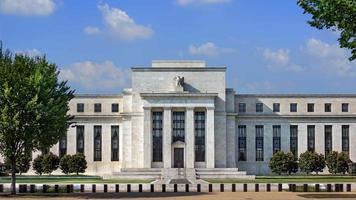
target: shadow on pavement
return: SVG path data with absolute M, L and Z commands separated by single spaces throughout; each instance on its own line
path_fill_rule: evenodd
M 310 194 L 304 193 L 305 194 L 301 194 L 297 195 L 297 196 L 305 198 L 316 199 L 325 199 L 336 198 L 340 199 L 345 198 L 352 199 L 356 199 L 356 194 L 350 194 L 334 193 L 314 193 Z

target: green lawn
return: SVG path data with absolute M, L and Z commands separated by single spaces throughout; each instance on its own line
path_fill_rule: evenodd
M 348 183 L 352 182 L 356 183 L 356 176 L 339 176 L 321 175 L 299 176 L 294 175 L 290 176 L 256 176 L 256 180 L 231 179 L 204 179 L 207 181 L 211 183 L 343 183 L 348 182 Z
M 67 176 L 63 175 L 58 176 L 52 175 L 54 176 L 48 175 L 44 175 L 40 176 L 17 176 L 17 183 L 26 183 L 31 184 L 29 183 L 38 184 L 67 184 L 94 183 L 92 184 L 99 183 L 149 183 L 153 181 L 154 180 L 131 180 L 105 179 L 105 180 L 98 176 Z M 11 177 L 0 177 L 0 183 L 11 183 Z

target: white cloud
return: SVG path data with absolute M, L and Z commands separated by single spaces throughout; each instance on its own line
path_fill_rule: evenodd
M 89 35 L 95 35 L 101 33 L 100 29 L 96 27 L 88 26 L 84 29 L 84 31 L 85 33 Z
M 149 38 L 153 35 L 153 31 L 150 27 L 137 24 L 126 12 L 118 8 L 113 8 L 115 7 L 110 8 L 108 4 L 102 4 L 97 7 L 102 13 L 103 20 L 105 25 L 105 29 L 101 30 L 98 28 L 89 26 L 84 29 L 85 33 L 90 34 L 96 34 L 102 32 L 111 35 L 111 36 L 120 40 L 126 40 L 126 41 L 138 39 L 145 39 Z
M 264 48 L 262 54 L 263 57 L 268 63 L 267 67 L 272 70 L 284 70 L 294 72 L 299 72 L 303 71 L 303 68 L 301 66 L 294 63 L 290 61 L 289 49 L 279 49 L 274 51 L 268 48 Z
M 330 44 L 314 38 L 310 38 L 310 39 L 306 41 L 306 45 L 301 48 L 302 51 L 311 57 L 309 65 L 315 68 L 316 65 L 319 70 L 330 72 L 329 73 L 333 74 L 335 73 L 340 76 L 356 76 L 356 62 L 354 61 L 351 62 L 348 60 L 349 54 L 348 50 L 340 48 L 337 44 Z
M 225 53 L 236 53 L 237 51 L 231 48 L 222 48 L 215 45 L 215 44 L 211 42 L 207 42 L 200 45 L 201 46 L 190 45 L 188 48 L 188 52 L 192 55 L 202 55 L 210 57 L 215 57 Z
M 24 54 L 31 57 L 42 56 L 43 56 L 43 52 L 42 54 L 38 49 L 34 48 L 35 49 L 30 49 L 22 51 L 17 51 L 14 53 L 19 54 Z
M 230 0 L 176 0 L 177 4 L 183 6 L 194 4 L 198 5 L 205 4 L 213 4 L 224 3 L 228 3 L 232 1 Z
M 53 0 L 0 0 L 0 12 L 5 14 L 16 15 L 31 15 L 44 16 L 49 15 L 54 12 L 56 6 Z
M 67 68 L 61 69 L 60 76 L 62 80 L 68 80 L 69 83 L 76 84 L 81 87 L 85 89 L 100 89 L 98 90 L 121 88 L 128 86 L 130 81 L 130 70 L 118 67 L 111 61 L 106 61 L 102 63 L 96 63 L 89 61 L 85 61 L 83 62 L 77 62 L 72 64 Z

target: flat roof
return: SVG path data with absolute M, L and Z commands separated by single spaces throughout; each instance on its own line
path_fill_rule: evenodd
M 329 94 L 305 94 L 298 93 L 294 94 L 237 94 L 234 96 L 241 97 L 254 97 L 259 98 L 257 97 L 271 98 L 275 97 L 284 98 L 341 98 L 352 97 L 356 97 L 356 94 L 335 94 L 337 93 Z

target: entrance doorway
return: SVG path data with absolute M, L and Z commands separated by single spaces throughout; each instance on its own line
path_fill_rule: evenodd
M 174 148 L 174 168 L 184 168 L 184 149 L 182 148 Z

